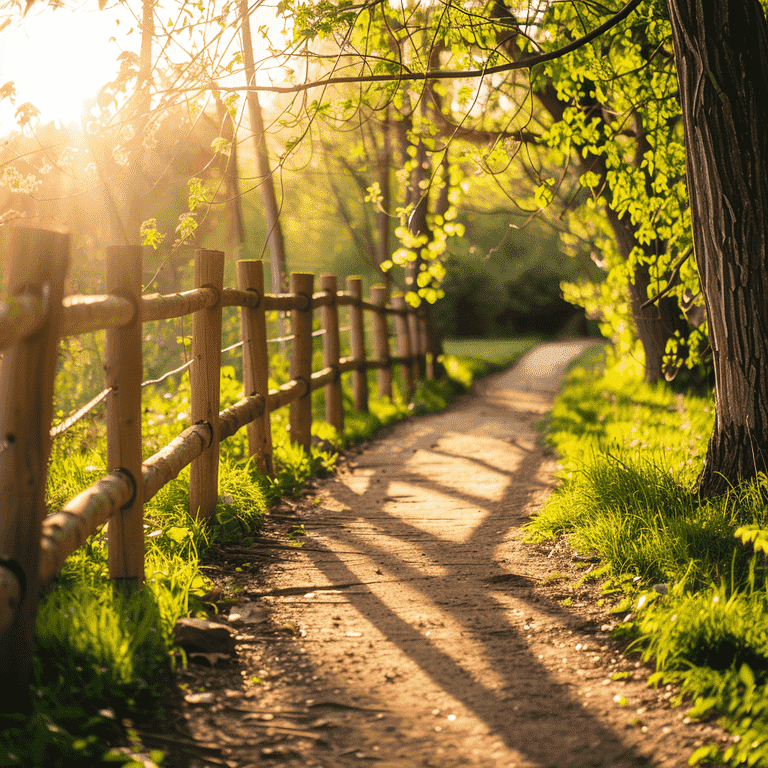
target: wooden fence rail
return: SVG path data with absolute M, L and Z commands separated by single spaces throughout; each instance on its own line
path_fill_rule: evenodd
M 15 228 L 7 256 L 6 301 L 0 305 L 0 501 L 0 683 L 10 699 L 27 696 L 38 592 L 58 574 L 65 560 L 108 520 L 109 577 L 140 584 L 144 576 L 143 504 L 190 465 L 190 515 L 210 519 L 218 500 L 219 443 L 247 426 L 249 452 L 265 475 L 273 472 L 270 413 L 288 404 L 290 440 L 310 450 L 312 417 L 311 392 L 325 388 L 326 420 L 339 430 L 343 428 L 341 375 L 351 371 L 355 407 L 368 410 L 368 370 L 376 370 L 379 395 L 392 397 L 392 365 L 401 365 L 410 396 L 417 378 L 432 370 L 423 318 L 398 295 L 387 306 L 383 287 L 374 287 L 369 301 L 363 299 L 360 277 L 347 278 L 347 291 L 339 291 L 335 276 L 321 275 L 317 293 L 312 273 L 293 273 L 289 294 L 265 295 L 262 262 L 241 260 L 237 265 L 238 288 L 224 288 L 224 253 L 210 250 L 195 251 L 194 289 L 173 295 L 141 294 L 142 248 L 118 247 L 107 249 L 107 296 L 62 296 L 70 251 L 69 236 L 35 229 Z M 59 339 L 106 329 L 107 439 L 107 475 L 51 514 L 45 514 L 46 471 L 50 453 L 54 379 Z M 183 317 L 192 314 L 191 425 L 149 459 L 141 461 L 142 323 Z M 219 393 L 223 307 L 240 307 L 245 398 L 220 412 Z M 269 391 L 266 311 L 291 312 L 290 382 Z M 312 372 L 314 309 L 322 310 L 323 369 Z M 341 358 L 339 307 L 348 307 L 351 356 Z M 364 311 L 373 312 L 373 358 L 366 354 Z M 388 318 L 395 319 L 397 355 L 390 355 Z

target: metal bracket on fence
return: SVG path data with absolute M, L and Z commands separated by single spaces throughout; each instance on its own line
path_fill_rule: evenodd
M 26 575 L 21 565 L 16 560 L 4 556 L 0 556 L 0 567 L 4 568 L 12 573 L 18 581 L 19 589 L 19 603 L 23 602 L 26 596 L 27 590 L 27 580 Z
M 302 298 L 306 301 L 306 305 L 298 307 L 298 311 L 307 311 L 311 310 L 312 306 L 312 297 L 304 292 L 299 292 L 294 295 L 298 298 Z
M 135 502 L 137 495 L 137 482 L 132 473 L 128 470 L 124 468 L 117 468 L 110 473 L 115 474 L 121 474 L 127 478 L 131 486 L 132 492 L 131 496 L 128 502 L 120 508 L 120 511 L 124 511 L 130 508 Z
M 9 434 L 0 441 L 0 454 L 4 453 L 7 450 L 13 446 L 15 442 L 15 437 L 13 434 Z
M 0 569 L 4 569 L 12 575 L 18 588 L 18 601 L 16 607 L 22 604 L 27 594 L 27 577 L 21 565 L 14 559 L 4 556 L 0 556 Z
M 300 377 L 295 377 L 295 381 L 303 383 L 305 388 L 305 392 L 299 397 L 304 398 L 310 396 L 312 392 L 311 382 L 309 382 L 306 378 L 298 376 Z
M 256 302 L 248 307 L 253 310 L 257 309 L 261 305 L 262 299 L 262 293 L 254 288 L 247 288 L 245 293 L 253 294 L 256 298 Z
M 26 576 L 21 566 L 17 561 L 4 557 L 0 557 L 0 637 L 4 636 L 17 618 L 19 609 L 25 598 L 27 591 L 27 583 Z

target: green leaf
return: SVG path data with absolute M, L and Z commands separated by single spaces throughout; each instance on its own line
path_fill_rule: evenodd
M 544 208 L 551 204 L 553 196 L 554 179 L 547 179 L 536 188 L 534 195 L 534 201 L 539 208 Z
M 140 227 L 140 235 L 142 239 L 142 244 L 151 246 L 155 251 L 166 237 L 166 233 L 160 233 L 157 228 L 157 220 L 153 218 L 145 221 Z
M 212 141 L 211 146 L 214 153 L 229 157 L 231 150 L 231 141 L 223 137 L 217 137 Z

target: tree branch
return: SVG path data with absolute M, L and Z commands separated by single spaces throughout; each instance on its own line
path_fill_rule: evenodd
M 641 310 L 657 302 L 673 289 L 680 282 L 679 273 L 682 266 L 692 253 L 694 249 L 690 246 L 678 260 L 673 267 L 672 272 L 667 287 L 641 305 Z
M 554 51 L 527 57 L 521 60 L 486 68 L 471 70 L 432 70 L 422 73 L 403 73 L 388 75 L 367 75 L 330 77 L 291 86 L 225 86 L 218 84 L 205 85 L 201 90 L 214 90 L 230 92 L 245 91 L 256 91 L 280 93 L 296 93 L 306 91 L 316 87 L 348 83 L 420 81 L 463 78 L 482 77 L 495 73 L 526 69 L 558 58 L 576 50 L 597 38 L 629 16 L 640 4 L 643 0 L 629 0 L 622 10 L 593 30 L 580 38 Z M 157 91 L 162 94 L 168 91 Z

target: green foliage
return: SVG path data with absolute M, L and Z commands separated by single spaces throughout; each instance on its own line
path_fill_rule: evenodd
M 156 250 L 163 241 L 166 235 L 157 230 L 157 218 L 151 218 L 142 223 L 140 230 L 140 234 L 142 241 L 142 245 L 147 245 Z
M 691 757 L 691 765 L 709 759 L 725 765 L 764 765 L 768 759 L 768 634 L 768 595 L 765 581 L 757 583 L 754 559 L 749 579 L 745 587 L 736 590 L 728 581 L 691 593 L 684 579 L 665 597 L 658 597 L 642 605 L 634 622 L 638 645 L 647 659 L 654 659 L 658 671 L 650 682 L 681 682 L 681 691 L 693 700 L 690 717 L 708 717 L 720 714 L 720 721 L 734 736 L 732 743 L 724 748 L 714 744 L 701 746 Z
M 568 214 L 569 227 L 562 240 L 567 250 L 577 249 L 585 239 L 594 243 L 593 258 L 606 273 L 602 281 L 567 282 L 563 287 L 565 298 L 586 308 L 588 316 L 601 320 L 603 333 L 615 342 L 620 354 L 639 354 L 628 295 L 628 281 L 648 282 L 648 298 L 663 291 L 685 309 L 695 330 L 692 336 L 678 332 L 666 347 L 670 365 L 696 367 L 705 348 L 706 328 L 692 310 L 702 304 L 694 259 L 683 257 L 690 252 L 692 239 L 685 176 L 685 148 L 670 29 L 665 10 L 661 3 L 644 3 L 626 24 L 617 26 L 595 42 L 543 66 L 536 85 L 539 92 L 554 90 L 563 110 L 543 135 L 554 162 L 567 162 L 579 156 L 579 182 L 586 193 L 576 198 Z M 617 4 L 584 9 L 564 3 L 551 5 L 544 24 L 555 47 L 567 35 L 578 35 L 586 27 L 593 28 L 617 11 Z M 609 226 L 609 208 L 633 245 L 619 247 L 615 224 Z
M 581 273 L 578 262 L 561 251 L 556 233 L 549 232 L 536 223 L 526 224 L 522 217 L 495 213 L 465 212 L 459 205 L 459 215 L 468 219 L 466 237 L 452 242 L 441 287 L 446 295 L 432 309 L 436 325 L 443 336 L 450 338 L 459 336 L 484 337 L 534 333 L 549 334 L 560 333 L 575 310 L 561 299 L 560 282 L 565 279 L 575 280 Z M 478 200 L 494 197 L 493 190 L 474 178 L 466 197 L 476 206 Z
M 105 742 L 118 740 L 123 732 L 120 721 L 152 708 L 169 683 L 170 667 L 170 630 L 161 617 L 151 590 L 130 594 L 102 579 L 98 583 L 85 581 L 54 585 L 41 602 L 37 620 L 36 654 L 33 660 L 32 711 L 29 715 L 13 715 L 2 718 L 0 741 L 0 764 L 52 766 L 126 764 L 134 759 L 132 749 L 106 749 Z
M 604 351 L 594 347 L 572 368 L 566 384 L 557 399 L 548 420 L 548 440 L 564 457 L 565 472 L 573 472 L 597 451 L 610 452 L 629 450 L 639 454 L 639 450 L 663 453 L 666 465 L 686 483 L 694 478 L 704 454 L 714 419 L 714 405 L 711 397 L 676 394 L 664 385 L 648 385 L 642 381 L 642 368 L 636 360 L 624 358 L 603 372 Z
M 745 545 L 751 545 L 754 551 L 763 553 L 764 555 L 768 555 L 768 530 L 754 524 L 741 526 L 736 530 L 734 535 Z M 759 476 L 758 481 L 763 487 L 768 487 L 765 476 Z
M 695 497 L 663 463 L 660 452 L 653 460 L 627 451 L 620 454 L 598 453 L 584 464 L 554 497 L 530 528 L 538 537 L 567 535 L 571 544 L 579 551 L 597 554 L 609 564 L 613 573 L 630 573 L 652 583 L 672 581 L 686 575 L 691 586 L 702 586 L 731 566 L 742 579 L 748 570 L 748 559 L 742 556 L 732 563 L 734 527 L 741 521 L 760 512 L 750 507 L 714 502 L 700 504 Z
M 768 510 L 765 505 L 768 482 L 764 476 L 724 498 L 702 500 L 691 490 L 703 460 L 713 407 L 710 398 L 676 395 L 663 386 L 642 383 L 637 365 L 604 369 L 595 354 L 573 367 L 557 400 L 549 425 L 549 438 L 562 456 L 562 485 L 528 527 L 529 538 L 536 540 L 564 535 L 577 550 L 598 555 L 603 562 L 604 594 L 623 596 L 615 611 L 633 614 L 615 630 L 617 635 L 634 639 L 632 647 L 657 666 L 648 683 L 675 682 L 692 701 L 691 718 L 717 715 L 735 738 L 727 747 L 704 745 L 691 756 L 691 765 L 711 759 L 728 766 L 766 764 L 768 753 L 768 589 L 766 561 L 768 546 Z
M 103 742 L 126 736 L 120 722 L 125 717 L 145 720 L 153 715 L 177 658 L 172 641 L 174 623 L 181 616 L 204 612 L 211 584 L 202 571 L 206 552 L 217 542 L 236 541 L 248 544 L 267 506 L 266 481 L 249 462 L 228 457 L 225 453 L 220 464 L 220 501 L 215 510 L 215 525 L 204 525 L 189 517 L 188 470 L 162 488 L 145 506 L 146 588 L 134 594 L 126 593 L 107 580 L 107 550 L 103 531 L 91 537 L 68 560 L 52 588 L 42 596 L 38 614 L 34 713 L 21 727 L 11 716 L 0 740 L 0 753 L 29 755 L 29 744 L 34 743 L 33 765 L 99 764 L 131 761 L 132 749 L 121 752 L 106 749 Z M 49 470 L 47 504 L 54 511 L 105 473 L 103 434 L 92 421 L 84 420 L 54 442 Z M 158 391 L 149 395 L 145 416 L 167 421 L 148 430 L 155 442 L 170 440 L 180 429 L 175 415 L 180 403 Z M 232 370 L 222 370 L 222 392 L 224 400 L 236 398 Z

